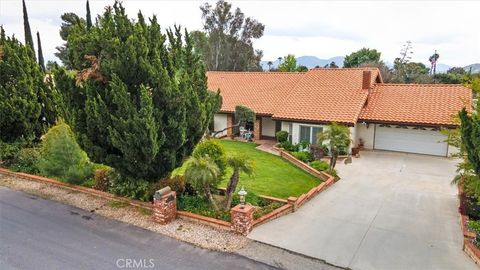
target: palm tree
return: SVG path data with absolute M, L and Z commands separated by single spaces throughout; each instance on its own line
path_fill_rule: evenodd
M 267 66 L 268 64 L 269 70 L 270 71 L 271 71 L 273 63 L 272 61 L 268 61 Z
M 328 127 L 326 131 L 317 134 L 317 144 L 322 145 L 323 141 L 328 141 L 329 146 L 331 154 L 330 166 L 330 170 L 333 170 L 336 164 L 337 156 L 338 158 L 338 153 L 340 149 L 345 149 L 349 146 L 351 141 L 350 138 L 350 132 L 348 127 L 332 122 Z
M 220 171 L 218 167 L 212 159 L 208 157 L 195 157 L 193 156 L 188 159 L 184 176 L 187 182 L 191 184 L 200 195 L 204 195 L 211 203 L 213 208 L 218 211 L 218 207 L 214 199 L 211 191 L 211 187 L 216 187 L 221 180 L 221 175 Z
M 244 172 L 250 176 L 252 176 L 254 172 L 254 162 L 245 155 L 232 155 L 227 157 L 227 163 L 233 170 L 232 176 L 230 178 L 226 191 L 226 195 L 225 210 L 228 211 L 231 206 L 233 196 L 239 181 L 239 176 L 240 172 Z

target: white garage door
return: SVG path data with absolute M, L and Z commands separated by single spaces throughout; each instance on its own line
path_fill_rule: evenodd
M 426 128 L 426 130 L 400 127 L 393 126 L 389 127 L 377 125 L 375 132 L 375 140 L 374 149 L 397 151 L 432 155 L 443 156 L 447 156 L 448 144 L 444 141 L 448 138 L 440 132 Z

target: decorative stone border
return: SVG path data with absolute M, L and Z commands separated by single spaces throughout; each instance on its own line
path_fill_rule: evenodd
M 113 194 L 77 185 L 66 183 L 56 180 L 44 177 L 18 172 L 14 172 L 4 168 L 0 168 L 0 174 L 11 176 L 34 181 L 53 185 L 79 192 L 86 193 L 91 195 L 116 201 L 128 204 L 132 206 L 139 207 L 150 210 L 153 210 L 153 204 L 151 203 L 143 202 L 138 200 L 134 200 L 114 195 Z
M 179 216 L 186 219 L 194 221 L 213 226 L 218 227 L 229 230 L 231 225 L 231 223 L 226 221 L 213 218 L 185 211 L 177 211 L 177 216 Z
M 326 173 L 318 171 L 297 159 L 282 149 L 277 149 L 281 154 L 282 157 L 288 160 L 293 164 L 308 172 L 318 178 L 322 179 L 324 182 L 313 188 L 298 197 L 289 197 L 287 200 L 263 195 L 259 195 L 260 198 L 270 201 L 282 203 L 284 205 L 257 219 L 253 220 L 253 207 L 249 206 L 249 212 L 245 214 L 243 208 L 236 207 L 232 208 L 232 218 L 231 222 L 216 219 L 185 211 L 176 211 L 176 206 L 173 207 L 166 201 L 150 203 L 129 199 L 93 189 L 71 184 L 48 178 L 24 173 L 14 172 L 0 167 L 0 174 L 2 174 L 49 184 L 92 195 L 103 198 L 105 198 L 150 210 L 153 210 L 153 218 L 162 224 L 168 222 L 161 219 L 172 215 L 165 211 L 171 211 L 174 207 L 176 212 L 173 215 L 212 226 L 233 231 L 246 235 L 252 228 L 289 213 L 293 212 L 319 193 L 329 187 L 334 183 L 334 178 Z M 218 189 L 222 192 L 226 189 Z M 166 218 L 167 221 L 172 218 Z

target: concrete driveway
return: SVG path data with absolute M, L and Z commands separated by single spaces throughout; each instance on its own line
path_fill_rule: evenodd
M 457 188 L 449 184 L 455 173 L 455 160 L 437 157 L 400 153 L 373 151 L 364 151 L 358 159 L 354 158 L 351 165 L 338 164 L 337 169 L 342 179 L 294 213 L 265 224 L 257 228 L 250 234 L 249 238 L 323 260 L 337 266 L 356 269 L 477 269 L 476 266 L 462 250 L 462 235 L 457 212 Z

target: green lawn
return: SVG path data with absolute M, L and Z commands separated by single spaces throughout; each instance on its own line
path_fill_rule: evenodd
M 238 188 L 245 187 L 246 191 L 251 191 L 259 195 L 266 195 L 285 199 L 291 196 L 298 196 L 308 191 L 313 187 L 319 184 L 320 180 L 296 167 L 280 157 L 255 149 L 256 145 L 252 143 L 241 142 L 237 141 L 221 140 L 221 144 L 225 147 L 227 154 L 232 153 L 242 153 L 252 158 L 255 162 L 255 175 L 252 179 L 247 175 L 241 174 L 240 180 Z M 230 167 L 225 178 L 221 183 L 219 187 L 226 187 L 231 173 Z M 183 168 L 178 168 L 175 173 L 183 174 Z

